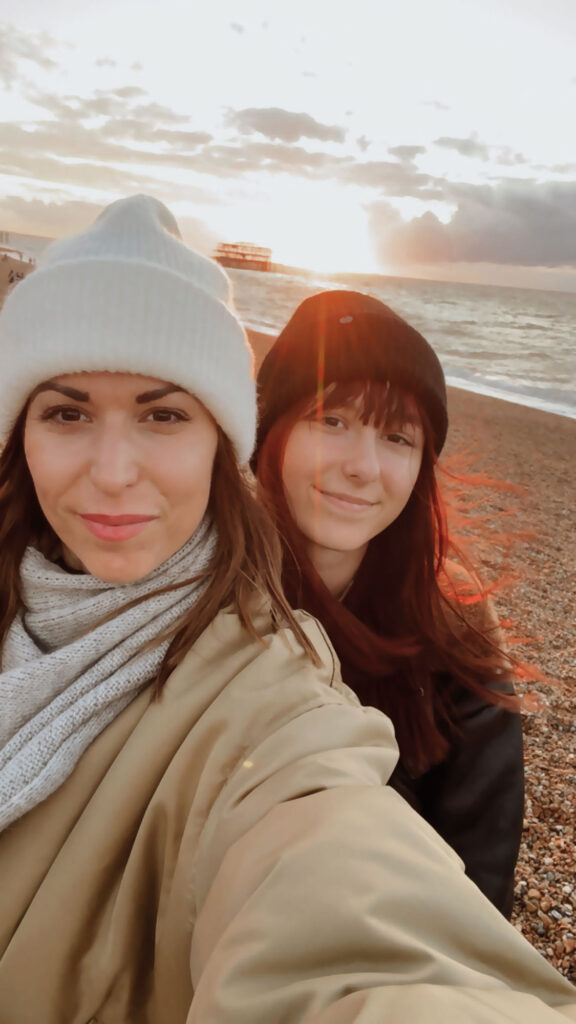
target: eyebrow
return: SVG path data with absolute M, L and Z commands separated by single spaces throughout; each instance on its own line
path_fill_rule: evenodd
M 39 394 L 48 391 L 55 391 L 75 401 L 82 402 L 88 402 L 90 397 L 89 393 L 80 391 L 71 387 L 51 381 L 39 384 L 30 395 L 30 402 Z
M 189 394 L 186 390 L 175 385 L 170 384 L 162 388 L 152 390 L 142 393 L 136 397 L 136 404 L 146 404 L 153 401 L 161 399 L 172 393 L 180 393 Z
M 54 391 L 63 395 L 74 401 L 87 403 L 90 399 L 89 392 L 83 392 L 69 386 L 52 381 L 48 381 L 40 384 L 35 388 L 30 397 L 30 402 L 39 394 L 48 391 Z M 155 389 L 142 393 L 136 397 L 136 404 L 146 404 L 153 401 L 161 399 L 172 393 L 188 393 L 182 388 L 170 384 L 161 388 Z

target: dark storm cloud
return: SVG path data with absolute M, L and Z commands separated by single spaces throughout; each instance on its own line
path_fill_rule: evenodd
M 444 225 L 431 211 L 406 223 L 385 203 L 375 203 L 369 209 L 372 229 L 381 246 L 382 257 L 408 263 L 467 262 L 549 267 L 576 266 L 576 182 L 552 182 L 544 184 L 522 181 L 515 181 L 493 186 L 456 185 L 447 187 L 445 196 L 458 204 L 450 221 Z
M 230 111 L 227 118 L 228 123 L 242 134 L 249 134 L 256 132 L 271 140 L 279 140 L 286 143 L 294 143 L 303 138 L 315 139 L 321 141 L 344 142 L 346 131 L 340 126 L 322 124 L 306 113 L 289 111 L 280 108 L 272 107 L 270 108 L 246 108 L 242 110 Z

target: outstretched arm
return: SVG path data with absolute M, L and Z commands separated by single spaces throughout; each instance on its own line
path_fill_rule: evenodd
M 348 707 L 320 707 L 287 724 L 257 747 L 227 782 L 206 824 L 196 867 L 199 903 L 191 960 L 194 997 L 187 1024 L 297 1024 L 357 1024 L 454 1022 L 472 1024 L 551 1024 L 576 1017 L 576 992 L 503 918 L 465 875 L 458 857 L 392 788 L 374 783 L 374 774 L 390 772 L 389 758 L 384 769 L 377 739 L 389 749 L 390 723 L 373 710 Z M 340 742 L 321 750 L 323 736 Z

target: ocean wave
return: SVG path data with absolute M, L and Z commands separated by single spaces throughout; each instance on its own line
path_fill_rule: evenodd
M 493 287 L 473 288 L 463 285 L 377 277 L 326 279 L 319 275 L 315 278 L 285 274 L 264 274 L 256 272 L 231 273 L 234 277 L 236 305 L 247 327 L 274 337 L 284 325 L 298 304 L 315 291 L 346 287 L 369 291 L 403 316 L 429 340 L 437 352 L 449 379 L 457 386 L 534 406 L 576 418 L 576 298 L 573 294 L 522 291 Z

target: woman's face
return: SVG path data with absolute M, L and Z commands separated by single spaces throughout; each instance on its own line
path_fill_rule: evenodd
M 309 554 L 319 569 L 323 552 L 331 551 L 353 556 L 357 568 L 370 540 L 390 525 L 402 512 L 413 490 L 421 466 L 424 438 L 415 407 L 412 422 L 386 424 L 385 428 L 363 423 L 360 413 L 360 400 L 297 421 L 288 437 L 282 469 L 282 477 L 289 509 L 298 527 L 309 543 Z
M 182 547 L 200 524 L 208 504 L 218 434 L 214 419 L 193 395 L 163 380 L 125 373 L 96 372 L 62 375 L 44 383 L 32 395 L 26 419 L 24 437 L 25 456 L 44 516 L 62 542 L 67 562 L 107 582 L 128 583 L 146 576 Z

